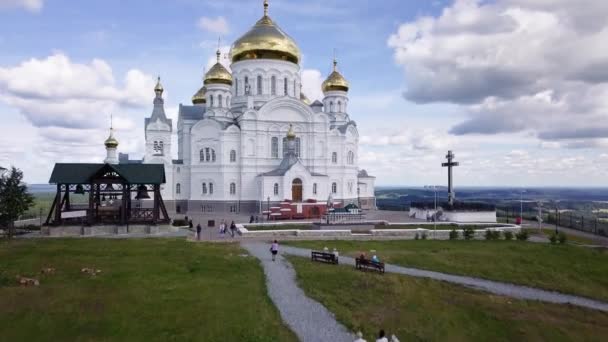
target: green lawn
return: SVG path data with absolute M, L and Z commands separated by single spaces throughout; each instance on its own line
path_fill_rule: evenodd
M 326 246 L 332 249 L 336 247 L 342 255 L 356 256 L 363 252 L 370 254 L 369 250 L 376 250 L 378 255 L 383 261 L 400 265 L 449 273 L 467 275 L 559 291 L 608 301 L 608 251 L 567 245 L 561 246 L 515 241 L 444 241 L 421 240 L 417 241 L 377 241 L 373 242 L 351 241 L 319 241 L 285 242 L 295 246 L 316 249 L 321 249 Z
M 353 331 L 361 330 L 368 341 L 373 341 L 374 335 L 381 327 L 390 333 L 395 333 L 401 341 L 569 341 L 603 341 L 608 334 L 608 314 L 569 306 L 518 300 L 493 295 L 442 282 L 390 274 L 381 275 L 365 272 L 355 271 L 351 266 L 336 266 L 314 263 L 305 258 L 289 257 L 296 270 L 299 284 L 309 296 L 321 302 L 347 327 Z
M 296 337 L 282 323 L 277 311 L 266 294 L 263 272 L 256 258 L 239 256 L 245 252 L 236 245 L 222 244 L 194 244 L 179 240 L 146 239 L 141 240 L 68 239 L 0 242 L 0 341 L 158 341 L 179 340 L 216 341 L 297 341 Z M 40 287 L 21 288 L 15 285 L 16 274 L 40 278 Z M 79 272 L 84 267 L 100 268 L 103 272 L 94 278 Z M 43 267 L 56 267 L 56 275 L 43 276 L 39 273 Z

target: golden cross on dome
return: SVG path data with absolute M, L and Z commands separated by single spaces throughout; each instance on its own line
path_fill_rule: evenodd
M 268 0 L 264 0 L 264 16 L 268 16 L 268 9 L 269 5 Z

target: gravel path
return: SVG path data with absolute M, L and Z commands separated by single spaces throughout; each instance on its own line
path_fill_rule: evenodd
M 503 296 L 527 300 L 534 300 L 560 304 L 570 304 L 582 307 L 608 312 L 608 303 L 577 296 L 565 294 L 523 286 L 471 277 L 454 275 L 443 273 L 404 267 L 394 265 L 386 264 L 385 269 L 386 272 L 401 274 L 410 276 L 428 278 L 457 284 Z M 283 253 L 309 258 L 311 250 L 307 249 L 283 246 L 282 249 Z M 355 259 L 348 257 L 340 256 L 340 264 L 355 265 Z
M 343 326 L 336 321 L 334 315 L 319 303 L 306 296 L 302 289 L 297 286 L 295 272 L 291 264 L 280 255 L 277 256 L 276 262 L 272 262 L 268 244 L 250 242 L 241 244 L 248 252 L 260 260 L 264 269 L 269 296 L 279 310 L 283 320 L 295 333 L 301 341 L 306 342 L 332 341 L 339 342 L 352 342 L 357 338 Z

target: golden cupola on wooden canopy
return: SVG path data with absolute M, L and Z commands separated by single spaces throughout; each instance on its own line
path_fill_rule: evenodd
M 203 86 L 193 95 L 192 99 L 192 103 L 195 105 L 200 104 L 205 104 L 206 102 L 206 88 L 207 87 Z
M 337 61 L 338 60 L 334 59 L 333 65 L 333 71 L 328 77 L 322 84 L 322 88 L 323 92 L 336 91 L 343 91 L 347 92 L 349 89 L 349 84 L 348 82 L 337 69 Z
M 268 1 L 264 1 L 264 16 L 246 33 L 234 43 L 231 50 L 232 62 L 255 59 L 268 59 L 283 60 L 298 64 L 301 58 L 300 50 L 295 41 L 276 24 L 268 15 Z

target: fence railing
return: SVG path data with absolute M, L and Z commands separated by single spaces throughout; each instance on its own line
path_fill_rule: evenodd
M 600 218 L 582 215 L 570 212 L 563 212 L 551 213 L 543 212 L 542 215 L 543 223 L 550 225 L 556 225 L 560 227 L 565 227 L 597 235 L 608 236 L 608 221 L 604 221 Z M 509 223 L 513 223 L 521 215 L 524 220 L 537 221 L 538 211 L 524 211 L 522 215 L 519 210 L 503 209 L 497 209 L 497 217 L 503 221 Z

